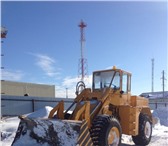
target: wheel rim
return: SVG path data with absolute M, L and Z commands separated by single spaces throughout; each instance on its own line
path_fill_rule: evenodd
M 108 146 L 118 146 L 119 142 L 119 138 L 120 140 L 119 136 L 120 138 L 119 134 L 120 135 L 118 128 L 114 127 L 112 128 L 111 128 L 109 133 L 108 136 Z
M 144 130 L 146 138 L 150 138 L 151 134 L 151 124 L 147 121 L 145 125 L 145 132 Z

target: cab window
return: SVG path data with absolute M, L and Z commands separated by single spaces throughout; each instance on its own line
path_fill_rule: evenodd
M 123 74 L 122 79 L 122 91 L 124 91 L 124 93 L 130 92 L 131 90 L 131 76 L 128 74 Z
M 123 74 L 122 83 L 122 90 L 125 94 L 126 93 L 128 92 L 127 88 L 128 90 L 127 85 L 127 74 Z

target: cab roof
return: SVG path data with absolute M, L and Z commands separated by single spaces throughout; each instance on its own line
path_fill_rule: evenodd
M 121 69 L 116 68 L 114 65 L 112 69 L 101 70 L 95 71 L 94 70 L 93 74 L 98 72 L 102 72 L 115 71 L 125 73 L 131 75 L 133 75 L 129 72 L 125 71 Z

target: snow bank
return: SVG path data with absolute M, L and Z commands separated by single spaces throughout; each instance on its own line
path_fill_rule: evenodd
M 18 117 L 13 117 L 9 118 L 2 118 L 0 122 L 1 134 L 1 138 L 0 145 L 5 146 L 10 146 L 16 134 L 16 133 L 20 120 Z M 51 112 L 52 107 L 47 106 L 43 108 L 32 113 L 27 114 L 24 116 L 28 116 L 30 118 L 47 118 L 49 114 L 50 110 Z
M 3 146 L 10 146 L 15 136 L 20 120 L 18 117 L 14 117 L 10 118 L 5 118 L 1 119 L 0 125 L 1 127 L 1 140 L 0 144 Z
M 155 109 L 153 112 L 153 116 L 159 119 L 159 122 L 161 125 L 168 126 L 168 107 L 160 107 L 159 109 Z
M 45 106 L 45 107 L 36 111 L 25 115 L 26 116 L 30 118 L 48 118 L 48 116 L 50 112 L 53 108 L 49 106 Z

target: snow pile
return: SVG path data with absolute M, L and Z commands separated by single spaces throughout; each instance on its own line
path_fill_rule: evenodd
M 161 121 L 159 121 L 161 125 L 168 126 L 168 107 L 160 107 L 159 109 L 155 109 L 153 112 L 153 116 L 159 118 L 157 119 Z
M 160 125 L 160 123 L 157 123 L 153 128 L 152 132 L 152 136 L 151 141 L 148 146 L 168 146 L 168 127 Z M 132 141 L 132 137 L 124 134 L 122 134 L 122 142 L 121 146 L 135 146 L 134 142 Z
M 10 146 L 12 142 L 13 141 L 16 134 L 16 132 L 18 128 L 20 120 L 18 117 L 13 117 L 11 118 L 2 118 L 0 122 L 1 134 L 1 138 L 0 145 L 5 146 Z M 43 108 L 32 113 L 31 113 L 24 115 L 30 118 L 47 118 L 49 114 L 50 110 L 51 112 L 52 107 L 47 106 Z
M 127 135 L 123 134 L 122 133 L 122 137 L 121 142 L 124 144 L 129 144 L 134 145 L 134 142 L 132 140 L 132 136 Z
M 10 146 L 15 136 L 20 120 L 19 121 L 18 117 L 14 117 L 12 118 L 5 118 L 1 119 L 0 123 L 1 133 L 1 140 L 0 145 L 5 146 Z
M 25 115 L 26 116 L 29 118 L 48 118 L 48 116 L 50 112 L 53 108 L 49 106 L 45 106 L 45 107 L 36 111 Z
M 159 122 L 158 124 L 156 124 L 153 128 L 153 130 L 151 142 L 149 145 L 152 146 L 159 146 L 157 145 L 164 146 L 168 146 L 168 127 L 162 125 L 161 126 Z

